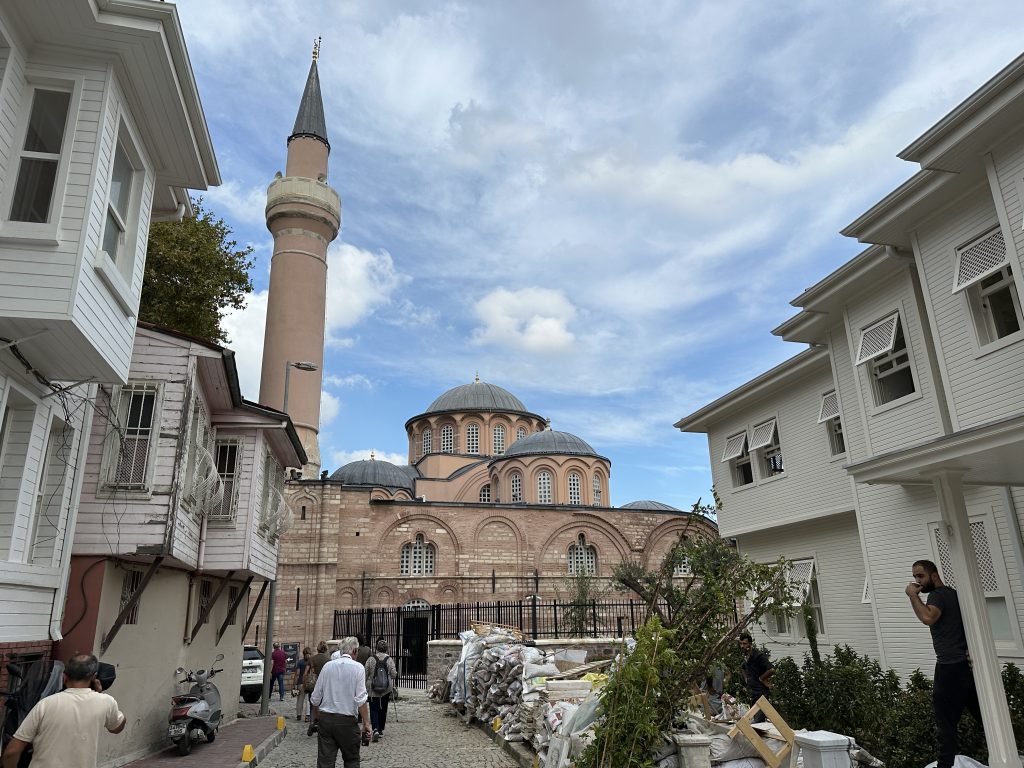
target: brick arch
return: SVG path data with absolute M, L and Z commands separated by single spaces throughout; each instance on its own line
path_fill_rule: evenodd
M 665 544 L 665 539 L 670 538 L 673 546 L 680 533 L 687 532 L 687 538 L 712 538 L 715 534 L 707 522 L 689 515 L 684 518 L 674 517 L 660 524 L 648 534 L 643 543 L 643 566 L 648 569 L 658 566 L 669 548 Z
M 306 521 L 313 519 L 317 515 L 322 502 L 306 490 L 302 490 L 288 500 L 288 504 L 293 516 L 296 521 L 301 521 L 301 507 L 306 504 L 308 508 Z
M 454 552 L 455 562 L 451 565 L 455 568 L 462 554 L 462 547 L 458 537 L 450 525 L 439 517 L 421 512 L 414 512 L 408 516 L 392 521 L 380 534 L 377 547 L 377 558 L 390 557 L 390 546 L 388 539 L 400 525 L 409 525 L 412 530 L 412 535 L 404 538 L 398 543 L 399 548 L 405 543 L 411 543 L 415 538 L 417 532 L 424 534 L 424 541 L 433 544 L 437 547 L 436 534 L 428 535 L 428 530 L 442 528 L 447 533 Z M 400 550 L 396 550 L 393 555 L 397 563 Z
M 439 584 L 437 588 L 437 593 L 439 597 L 438 602 L 458 602 L 460 593 L 460 587 L 457 581 L 444 581 Z
M 473 530 L 473 549 L 477 557 L 490 563 L 489 567 L 494 567 L 497 572 L 503 575 L 518 574 L 522 565 L 522 554 L 524 550 L 524 535 L 512 518 L 502 514 L 494 514 L 481 519 Z M 490 526 L 498 526 L 492 531 L 497 541 L 488 541 L 484 539 L 485 530 Z M 509 543 L 507 535 L 502 535 L 501 528 L 512 537 Z
M 456 502 L 462 502 L 477 503 L 479 500 L 479 493 L 480 487 L 490 481 L 489 472 L 486 462 L 480 464 L 470 472 L 468 472 L 459 478 L 461 485 L 452 500 Z
M 560 467 L 552 458 L 545 456 L 539 456 L 537 461 L 529 463 L 523 472 L 524 478 L 524 499 L 527 503 L 540 505 L 538 490 L 538 484 L 539 474 L 544 471 L 548 471 L 551 475 L 552 487 L 552 506 L 563 503 L 560 498 Z
M 376 595 L 376 605 L 383 607 L 392 607 L 395 603 L 395 593 L 390 587 L 382 587 L 377 590 Z
M 606 539 L 612 546 L 622 562 L 629 562 L 630 548 L 628 543 L 619 531 L 608 522 L 594 515 L 579 514 L 573 516 L 574 520 L 560 526 L 550 533 L 538 549 L 535 561 L 535 567 L 543 573 L 544 569 L 545 556 L 551 549 L 556 539 L 568 532 L 573 532 L 573 538 L 579 533 L 584 533 L 587 539 L 587 543 L 595 547 L 599 557 L 599 568 L 602 561 L 602 540 Z M 591 530 L 602 534 L 601 539 L 594 541 L 590 535 Z M 610 554 L 605 551 L 604 556 Z
M 338 590 L 336 597 L 338 609 L 343 610 L 356 608 L 358 605 L 358 596 L 354 588 L 346 587 Z

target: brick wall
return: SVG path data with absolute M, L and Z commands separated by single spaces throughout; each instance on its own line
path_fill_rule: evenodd
M 40 658 L 47 660 L 53 658 L 54 643 L 50 641 L 37 641 L 35 642 L 16 642 L 0 643 L 0 656 L 4 662 L 0 666 L 0 695 L 7 693 L 9 686 L 9 678 L 6 667 L 8 662 L 16 662 L 21 658 L 27 657 L 32 658 Z

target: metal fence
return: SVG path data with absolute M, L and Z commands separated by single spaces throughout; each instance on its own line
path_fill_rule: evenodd
M 391 608 L 371 608 L 336 611 L 334 617 L 334 638 L 361 634 L 372 644 L 379 639 L 385 639 L 398 668 L 398 684 L 407 687 L 426 687 L 427 640 L 455 639 L 475 622 L 500 624 L 519 628 L 527 638 L 536 639 L 579 637 L 623 636 L 634 632 L 645 620 L 645 605 L 638 601 L 564 601 L 529 598 L 524 600 L 445 604 Z

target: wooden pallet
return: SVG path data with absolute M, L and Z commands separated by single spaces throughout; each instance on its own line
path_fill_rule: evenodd
M 785 762 L 793 763 L 786 758 L 795 758 L 795 734 L 778 712 L 763 695 L 733 727 L 728 734 L 730 738 L 734 738 L 738 734 L 743 734 L 770 768 L 779 768 Z M 773 751 L 765 742 L 763 737 L 753 725 L 752 721 L 758 712 L 763 712 L 767 720 L 776 730 L 785 744 L 782 749 L 777 752 Z

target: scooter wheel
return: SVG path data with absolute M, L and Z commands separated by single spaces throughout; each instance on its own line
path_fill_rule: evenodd
M 208 743 L 214 742 L 216 735 L 216 731 L 212 729 L 206 732 L 206 739 Z
M 192 741 L 190 733 L 186 733 L 186 735 L 176 741 L 177 750 L 179 755 L 185 756 L 189 755 L 192 749 Z

